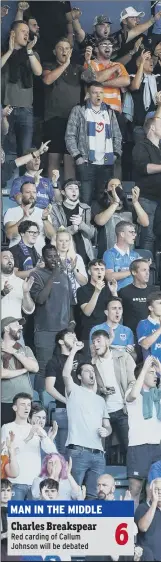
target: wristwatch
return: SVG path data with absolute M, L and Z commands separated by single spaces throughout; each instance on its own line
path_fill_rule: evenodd
M 34 54 L 32 49 L 28 49 L 27 52 L 28 56 L 30 56 L 34 55 Z

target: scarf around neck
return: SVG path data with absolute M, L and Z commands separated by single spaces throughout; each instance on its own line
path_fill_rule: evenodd
M 114 158 L 113 147 L 111 127 L 109 115 L 106 104 L 102 103 L 100 107 L 100 111 L 102 112 L 105 126 L 105 134 L 104 157 L 104 164 L 113 166 L 114 162 Z M 89 161 L 94 163 L 96 159 L 95 154 L 95 144 L 96 146 L 95 140 L 97 132 L 96 127 L 96 122 L 92 120 L 91 114 L 92 106 L 91 102 L 89 100 L 86 102 L 85 117 L 87 124 L 87 131 L 89 150 Z
M 143 389 L 141 390 L 141 394 L 143 398 L 143 416 L 145 420 L 147 419 L 151 419 L 153 416 L 153 405 L 155 405 L 157 418 L 160 422 L 161 420 L 161 389 L 155 388 L 151 388 L 148 392 Z
M 152 99 L 153 101 L 156 106 L 156 99 L 157 89 L 156 76 L 152 74 L 153 75 L 149 75 L 145 74 L 144 76 L 143 83 L 144 83 L 143 100 L 144 106 L 146 111 L 149 109 L 151 102 Z
M 79 199 L 75 200 L 77 201 L 72 201 L 68 198 L 66 198 L 63 204 L 64 204 L 65 208 L 66 206 L 67 208 L 72 210 L 76 208 L 75 207 L 79 204 Z

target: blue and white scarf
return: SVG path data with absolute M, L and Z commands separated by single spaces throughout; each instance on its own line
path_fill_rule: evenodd
M 103 114 L 103 116 L 105 124 L 105 141 L 104 160 L 104 164 L 109 165 L 113 165 L 114 163 L 113 145 L 110 120 L 106 104 L 102 103 L 100 109 L 100 110 Z M 87 124 L 87 132 L 89 148 L 89 161 L 91 162 L 95 162 L 96 158 L 95 157 L 95 146 L 96 126 L 96 122 L 92 121 L 91 118 L 91 113 L 92 105 L 90 101 L 88 100 L 86 104 L 85 116 Z

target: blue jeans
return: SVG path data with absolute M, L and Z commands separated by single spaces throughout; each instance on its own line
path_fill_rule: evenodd
M 58 432 L 55 441 L 56 441 L 56 445 L 59 453 L 65 457 L 67 457 L 67 451 L 65 447 L 66 439 L 67 441 L 68 427 L 68 420 L 67 415 L 66 408 L 56 408 L 54 415 L 54 420 L 57 422 L 58 426 Z
M 22 501 L 26 499 L 31 499 L 30 490 L 31 492 L 31 486 L 23 484 L 14 484 L 12 487 L 13 496 L 12 499 L 18 501 Z
M 99 450 L 98 454 L 88 450 L 82 448 L 78 449 L 72 449 L 68 446 L 68 458 L 71 457 L 72 459 L 72 475 L 80 487 L 84 483 L 86 487 L 86 495 L 87 499 L 94 499 L 97 497 L 97 493 L 96 489 L 98 477 L 104 474 L 106 465 L 105 460 L 104 452 Z
M 14 133 L 16 138 L 16 142 L 17 156 L 20 157 L 28 150 L 32 147 L 33 127 L 33 107 L 27 107 L 25 108 L 21 107 L 15 107 L 11 115 L 10 120 L 11 125 L 10 126 Z
M 153 231 L 153 226 L 155 211 L 157 206 L 157 202 L 140 197 L 139 201 L 144 210 L 148 215 L 149 219 L 149 226 L 147 227 L 141 227 L 140 242 L 139 244 L 140 248 L 147 249 L 151 251 L 153 254 L 154 239 L 155 239 Z

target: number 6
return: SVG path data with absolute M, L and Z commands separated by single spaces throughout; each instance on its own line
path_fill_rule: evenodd
M 128 541 L 128 532 L 126 530 L 128 526 L 126 523 L 122 523 L 116 528 L 115 537 L 116 543 L 122 546 L 123 545 L 125 545 Z

